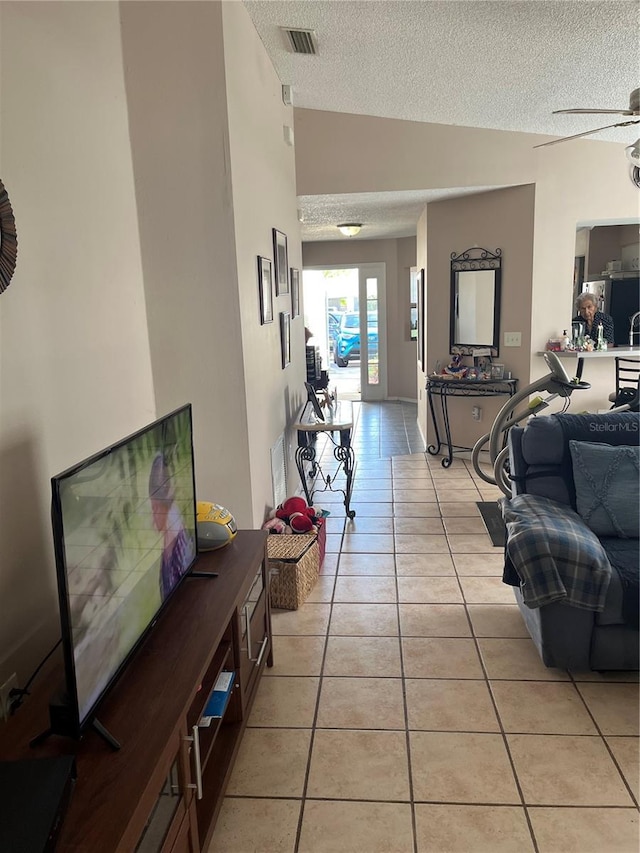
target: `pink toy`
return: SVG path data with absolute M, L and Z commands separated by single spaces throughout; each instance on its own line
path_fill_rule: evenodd
M 285 533 L 287 526 L 283 520 L 279 518 L 272 518 L 263 524 L 262 530 L 268 530 L 270 534 L 280 534 Z

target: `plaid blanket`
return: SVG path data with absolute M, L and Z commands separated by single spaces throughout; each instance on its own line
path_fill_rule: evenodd
M 507 530 L 506 556 L 511 562 L 520 580 L 520 588 L 525 604 L 531 608 L 537 608 L 553 601 L 563 601 L 576 607 L 593 611 L 603 611 L 611 574 L 611 565 L 599 540 L 575 511 L 568 506 L 543 497 L 521 494 L 509 500 L 505 499 L 500 503 Z

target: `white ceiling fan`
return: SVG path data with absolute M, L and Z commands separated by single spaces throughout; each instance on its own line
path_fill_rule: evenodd
M 583 115 L 602 114 L 626 116 L 632 116 L 633 118 L 597 128 L 537 145 L 533 148 L 541 148 L 588 136 L 614 127 L 625 127 L 640 123 L 640 87 L 631 92 L 627 110 L 576 108 L 553 111 L 553 114 L 566 114 Z M 640 138 L 636 142 L 626 148 L 627 156 L 630 162 L 630 176 L 633 183 L 640 188 Z
M 539 148 L 557 144 L 571 140 L 583 137 L 608 129 L 616 127 L 624 127 L 640 123 L 640 87 L 631 92 L 628 108 L 623 110 L 617 109 L 600 109 L 578 108 L 558 110 L 553 111 L 553 114 L 603 114 L 627 116 L 631 116 L 636 117 L 630 120 L 618 122 L 569 136 L 543 143 L 534 147 Z

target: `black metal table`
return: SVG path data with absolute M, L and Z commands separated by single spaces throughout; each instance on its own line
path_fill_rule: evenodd
M 351 401 L 341 401 L 325 409 L 321 417 L 316 414 L 310 400 L 301 410 L 293 426 L 298 432 L 298 446 L 295 453 L 295 461 L 308 504 L 312 505 L 315 493 L 326 491 L 341 492 L 344 496 L 344 504 L 347 517 L 351 519 L 357 515 L 350 505 L 355 467 L 355 456 L 351 441 L 353 425 L 353 409 Z M 326 434 L 334 448 L 333 453 L 336 460 L 342 465 L 346 478 L 345 489 L 334 487 L 335 476 L 324 474 L 316 454 L 315 440 L 320 432 Z M 319 476 L 323 483 L 323 488 L 309 489 L 304 467 L 305 462 L 311 462 L 310 478 L 314 480 Z
M 448 398 L 453 396 L 476 397 L 499 396 L 513 396 L 517 389 L 517 379 L 457 379 L 441 376 L 428 376 L 426 386 L 430 412 L 435 432 L 436 444 L 432 444 L 427 447 L 427 452 L 433 455 L 439 454 L 441 447 L 446 444 L 448 454 L 441 462 L 443 467 L 448 468 L 452 463 L 454 449 L 471 451 L 471 448 L 465 448 L 453 445 L 452 441 L 448 411 Z M 434 397 L 438 397 L 440 400 L 445 437 L 442 441 L 434 405 Z

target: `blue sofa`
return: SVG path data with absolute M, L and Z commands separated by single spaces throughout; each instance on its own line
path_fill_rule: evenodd
M 639 541 L 637 537 L 638 489 L 631 472 L 636 469 L 640 435 L 640 414 L 627 412 L 615 414 L 561 414 L 532 418 L 525 427 L 513 426 L 508 435 L 512 498 L 504 500 L 502 508 L 507 528 L 504 581 L 514 586 L 515 596 L 532 638 L 546 666 L 577 670 L 637 670 L 639 666 L 638 597 Z M 554 564 L 554 553 L 575 546 L 575 542 L 598 552 L 587 559 L 599 561 L 596 572 L 587 572 L 585 593 L 585 573 L 588 560 L 583 561 L 580 577 L 557 577 L 556 569 L 572 574 L 574 567 L 565 561 Z M 610 518 L 597 536 L 591 528 L 599 529 L 584 498 L 585 474 L 595 490 L 595 504 L 600 500 L 597 490 L 602 488 L 607 508 L 613 502 L 619 509 L 612 512 L 614 530 L 606 530 Z M 533 537 L 545 555 L 529 559 L 517 545 L 517 536 L 535 515 L 537 519 Z M 625 457 L 626 468 L 608 473 L 589 460 L 601 457 Z M 628 529 L 614 517 L 621 507 L 627 518 Z M 531 591 L 540 578 L 532 577 L 540 566 L 542 571 L 542 587 Z M 595 454 L 582 464 L 583 451 Z M 570 533 L 563 534 L 563 522 L 570 528 Z M 567 594 L 557 592 L 566 586 Z

